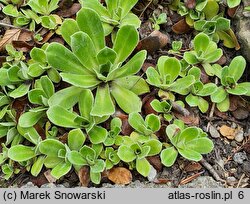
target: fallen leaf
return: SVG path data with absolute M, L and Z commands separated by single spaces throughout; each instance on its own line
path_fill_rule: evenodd
M 235 138 L 236 134 L 236 129 L 234 129 L 225 125 L 222 125 L 219 130 L 222 136 L 223 136 L 231 140 L 233 140 Z
M 163 167 L 159 156 L 150 156 L 148 157 L 147 158 L 147 159 L 152 166 L 159 172 L 162 170 L 162 166 Z
M 185 171 L 188 172 L 198 171 L 202 169 L 202 167 L 200 163 L 196 162 L 188 162 L 188 163 L 184 168 Z
M 147 37 L 141 40 L 138 44 L 136 48 L 137 51 L 144 50 L 146 50 L 151 54 L 160 49 L 166 46 L 169 41 L 169 36 L 160 32 L 161 31 L 155 30 Z
M 156 97 L 151 94 L 147 94 L 142 100 L 143 106 L 143 110 L 145 114 L 146 115 L 150 114 L 154 114 L 157 115 L 157 113 L 152 107 L 150 103 L 155 99 L 155 98 Z
M 200 121 L 200 119 L 198 115 L 193 113 L 194 112 L 189 112 L 191 113 L 187 116 L 185 116 L 179 113 L 175 112 L 174 113 L 174 114 L 178 119 L 182 120 L 185 124 L 190 125 L 198 126 Z
M 44 174 L 39 174 L 38 177 L 31 178 L 32 183 L 37 186 L 39 187 L 47 183 L 48 183 L 48 181 L 45 176 Z
M 120 111 L 116 111 L 114 114 L 114 117 L 116 117 L 120 118 L 122 122 L 121 133 L 124 135 L 129 135 L 133 132 L 133 128 L 129 125 L 128 120 L 128 115 L 125 114 Z
M 55 183 L 56 182 L 56 178 L 54 178 L 51 174 L 51 170 L 46 170 L 48 171 L 44 172 L 44 175 L 49 183 Z
M 196 5 L 196 0 L 186 0 L 185 2 L 185 6 L 190 9 L 194 9 Z
M 85 166 L 81 167 L 81 168 L 78 173 L 78 175 L 81 186 L 86 187 L 89 185 L 90 179 L 90 171 L 88 166 Z
M 57 12 L 57 16 L 58 15 L 62 17 L 70 17 L 74 15 L 80 10 L 81 6 L 79 3 L 75 3 L 69 8 L 65 7 L 67 8 L 61 10 L 61 9 Z
M 144 72 L 146 72 L 149 67 L 154 67 L 157 65 L 147 62 L 145 62 L 142 66 L 143 73 Z
M 238 6 L 233 8 L 229 8 L 227 9 L 227 13 L 232 19 L 234 17 L 238 8 Z
M 181 20 L 174 24 L 172 27 L 173 32 L 175 32 L 177 34 L 183 34 L 189 32 L 191 28 L 190 27 L 186 22 L 186 21 L 185 19 L 181 19 Z
M 132 180 L 132 176 L 131 172 L 127 169 L 123 167 L 115 167 L 111 169 L 108 173 L 108 179 L 116 184 L 125 185 L 125 184 L 129 184 Z
M 7 29 L 4 35 L 0 41 L 0 51 L 4 49 L 5 49 L 6 44 L 9 44 L 13 42 L 11 41 L 18 40 L 19 34 L 20 36 L 21 30 L 19 29 L 9 29 L 8 31 Z

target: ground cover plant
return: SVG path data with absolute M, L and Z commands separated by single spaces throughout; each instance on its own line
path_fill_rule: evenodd
M 249 109 L 250 85 L 248 73 L 249 63 L 241 53 L 235 52 L 241 48 L 228 14 L 223 11 L 239 6 L 241 2 L 229 0 L 225 3 L 213 0 L 163 1 L 156 3 L 152 1 L 90 0 L 44 0 L 15 1 L 2 0 L 0 5 L 2 9 L 1 14 L 7 21 L 1 21 L 0 55 L 0 153 L 1 177 L 7 181 L 0 186 L 19 185 L 19 179 L 24 176 L 39 186 L 49 182 L 60 183 L 68 182 L 70 187 L 77 186 L 101 187 L 103 183 L 128 184 L 135 180 L 148 181 L 158 184 L 170 183 L 174 187 L 191 181 L 204 173 L 223 183 L 228 175 L 233 176 L 231 167 L 236 164 L 229 163 L 237 152 L 246 151 L 245 160 L 249 159 L 249 135 L 241 140 L 236 140 L 237 135 L 249 128 Z M 249 170 L 241 160 L 244 175 L 237 187 L 245 187 L 249 176 Z M 237 142 L 232 155 L 230 149 L 223 151 L 229 155 L 218 155 L 234 138 Z M 217 171 L 209 164 L 223 156 L 223 168 Z M 180 175 L 180 170 L 184 171 L 185 175 Z M 228 126 L 232 121 L 235 127 Z

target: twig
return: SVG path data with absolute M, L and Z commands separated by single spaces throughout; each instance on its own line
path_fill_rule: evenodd
M 243 173 L 242 176 L 241 176 L 236 188 L 240 188 L 239 187 L 243 178 L 245 177 L 245 173 Z
M 179 185 L 183 185 L 189 183 L 190 182 L 201 175 L 202 173 L 203 175 L 204 171 L 200 171 L 202 172 L 199 172 L 189 177 L 182 180 L 181 181 L 179 184 Z
M 172 105 L 173 109 L 185 116 L 185 117 L 190 115 L 190 112 L 185 108 L 184 108 L 177 103 L 173 101 L 170 101 L 171 105 Z
M 0 21 L 0 26 L 12 28 L 23 30 L 30 31 L 28 29 L 19 27 L 12 25 L 1 22 Z
M 225 180 L 221 179 L 217 172 L 215 170 L 203 157 L 200 161 L 200 162 L 210 173 L 216 181 L 220 181 L 224 183 L 225 183 Z
M 139 18 L 141 18 L 143 14 L 153 1 L 154 0 L 150 0 L 150 1 L 143 10 L 140 15 Z

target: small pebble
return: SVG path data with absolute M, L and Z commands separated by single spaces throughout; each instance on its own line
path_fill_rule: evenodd
M 241 130 L 236 134 L 235 139 L 236 141 L 240 143 L 241 142 L 243 141 L 244 137 L 244 132 Z
M 247 160 L 247 156 L 245 152 L 237 152 L 239 153 L 235 153 L 233 157 L 233 159 L 236 163 L 243 164 L 243 161 L 246 160 Z
M 236 142 L 237 141 L 233 141 L 229 144 L 233 147 L 237 147 L 238 146 Z
M 209 132 L 212 138 L 219 138 L 220 136 L 219 132 L 217 130 L 214 126 L 211 125 L 209 128 Z
M 236 178 L 234 177 L 227 177 L 226 181 L 228 185 L 233 186 L 236 182 Z
M 156 179 L 157 173 L 157 172 L 153 166 L 151 166 L 151 169 L 149 175 L 147 177 L 149 181 L 154 181 L 155 177 Z

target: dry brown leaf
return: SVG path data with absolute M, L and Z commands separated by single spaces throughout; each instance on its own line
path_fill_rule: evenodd
M 190 27 L 189 26 L 186 22 L 185 19 L 181 19 L 181 20 L 174 24 L 172 27 L 173 32 L 175 32 L 177 34 L 182 34 L 186 33 L 190 31 Z
M 132 180 L 132 176 L 131 172 L 127 169 L 123 167 L 115 167 L 111 169 L 108 173 L 108 179 L 116 184 L 124 185 L 125 184 L 129 184 Z
M 147 37 L 141 40 L 138 44 L 136 48 L 137 51 L 142 50 L 146 50 L 151 54 L 160 49 L 166 46 L 169 41 L 169 36 L 165 34 L 161 33 L 162 32 L 155 30 L 157 31 L 154 31 Z
M 162 164 L 159 156 L 150 156 L 148 157 L 147 158 L 147 159 L 152 166 L 159 172 L 162 170 L 163 165 Z
M 225 125 L 222 125 L 219 130 L 222 136 L 223 136 L 231 140 L 232 140 L 235 138 L 237 131 L 236 133 L 236 129 L 234 129 Z
M 54 178 L 51 174 L 51 170 L 46 170 L 48 171 L 44 172 L 44 175 L 49 183 L 52 183 L 56 182 L 56 178 Z
M 9 29 L 8 31 L 7 29 L 4 35 L 0 41 L 0 51 L 6 48 L 4 47 L 8 44 L 12 43 L 12 41 L 18 40 L 19 36 L 21 32 L 21 30 L 19 29 Z
M 190 125 L 198 126 L 200 121 L 200 120 L 199 116 L 195 114 L 192 112 L 189 113 L 191 114 L 187 116 L 183 116 L 182 114 L 175 112 L 174 111 L 174 115 L 179 119 L 182 120 L 185 124 Z
M 200 163 L 196 162 L 188 162 L 188 163 L 184 168 L 185 171 L 187 172 L 198 171 L 202 169 L 202 167 Z
M 86 187 L 89 185 L 90 179 L 90 171 L 88 166 L 85 166 L 81 167 L 81 168 L 78 173 L 79 181 L 80 179 L 81 186 Z

